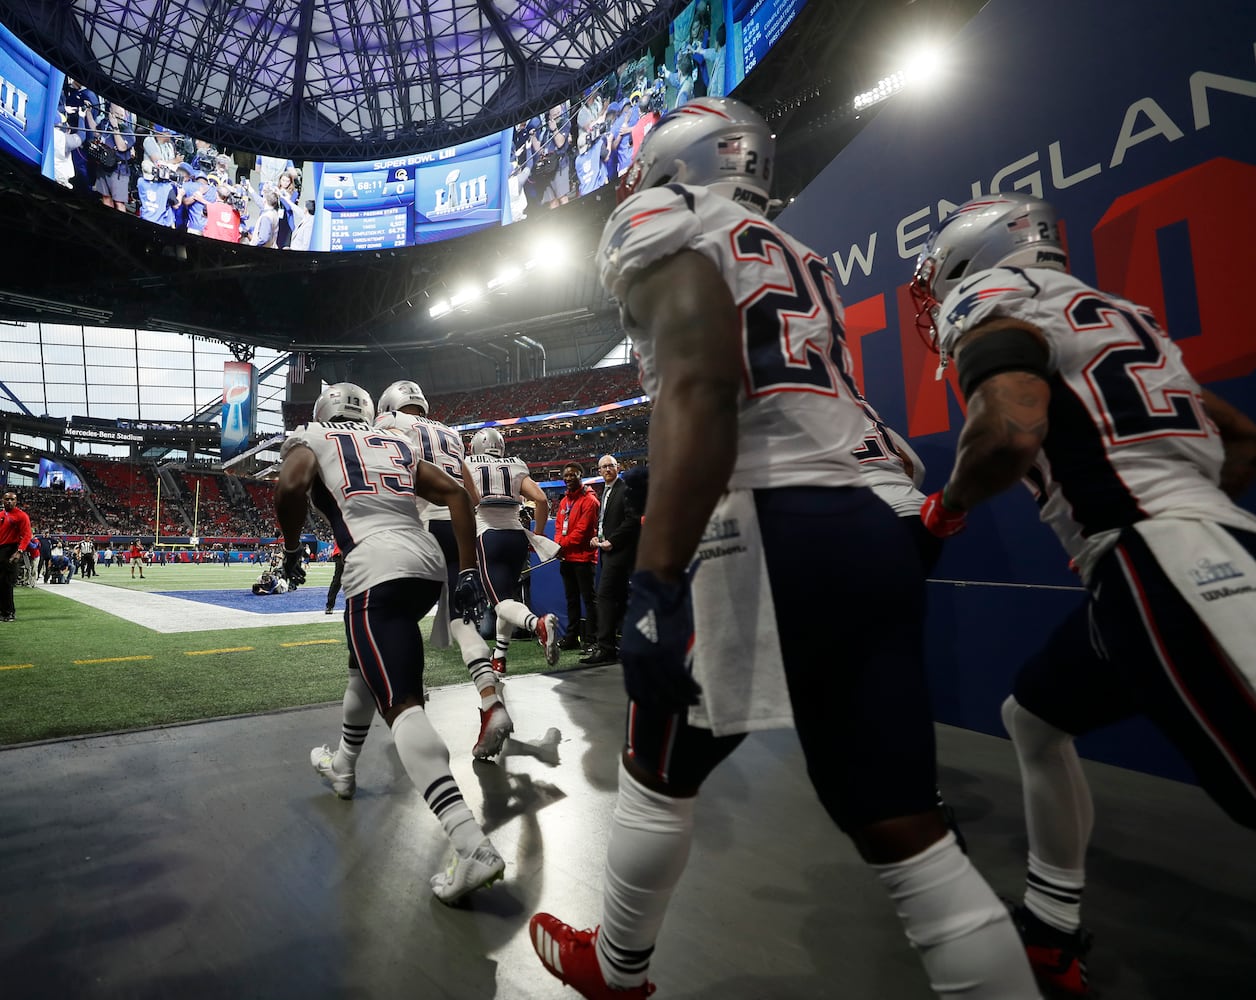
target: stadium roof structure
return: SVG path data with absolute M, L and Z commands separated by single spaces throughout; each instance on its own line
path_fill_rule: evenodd
M 376 153 L 424 151 L 512 126 L 581 91 L 659 40 L 685 0 L 3 0 L 0 19 L 30 46 L 75 79 L 143 116 L 229 148 L 306 160 L 373 159 Z M 409 351 L 442 366 L 432 385 L 461 388 L 471 366 L 505 365 L 522 338 L 545 346 L 551 371 L 593 364 L 621 340 L 616 311 L 602 291 L 589 257 L 615 200 L 608 187 L 520 223 L 438 243 L 375 252 L 277 253 L 192 237 L 119 213 L 56 185 L 14 158 L 0 155 L 0 242 L 13 249 L 0 270 L 0 320 L 185 332 L 247 351 L 250 345 L 326 358 Z M 877 113 L 876 107 L 857 118 L 851 99 L 882 75 L 904 35 L 921 30 L 954 31 L 985 0 L 810 0 L 735 94 L 763 112 L 778 135 L 774 191 L 783 200 L 796 193 Z M 469 276 L 481 277 L 530 255 L 543 236 L 559 230 L 572 260 L 558 282 L 529 281 L 437 320 L 430 316 L 431 301 L 449 296 Z
M 661 32 L 684 0 L 84 0 L 8 0 L 3 17 L 11 29 L 69 75 L 144 116 L 221 145 L 295 159 L 358 159 L 437 148 L 513 126 L 566 99 L 636 54 Z

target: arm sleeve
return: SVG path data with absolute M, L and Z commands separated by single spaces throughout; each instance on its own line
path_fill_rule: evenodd
M 32 537 L 31 524 L 29 517 L 23 512 L 22 516 L 23 520 L 21 529 L 22 533 L 19 542 L 19 550 L 24 550 L 30 542 Z

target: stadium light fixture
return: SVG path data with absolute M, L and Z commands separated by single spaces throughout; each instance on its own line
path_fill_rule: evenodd
M 483 291 L 480 287 L 472 285 L 466 285 L 450 296 L 449 301 L 451 308 L 457 308 L 479 299 L 482 295 Z
M 917 45 L 908 52 L 904 61 L 904 85 L 911 86 L 935 81 L 945 68 L 944 50 L 941 46 L 930 42 L 924 42 Z
M 538 242 L 535 252 L 532 257 L 532 263 L 548 271 L 553 271 L 565 265 L 568 260 L 568 247 L 561 241 L 550 236 Z
M 904 68 L 883 78 L 872 88 L 856 96 L 853 101 L 853 106 L 856 111 L 865 109 L 881 102 L 898 93 L 907 87 L 936 80 L 945 67 L 945 57 L 943 47 L 931 42 L 922 42 L 907 51 L 903 60 Z
M 451 305 L 445 300 L 437 300 L 429 309 L 429 317 L 434 319 L 442 316 L 451 311 Z
M 489 290 L 493 291 L 507 286 L 517 281 L 522 275 L 521 269 L 517 267 L 508 267 L 499 272 L 496 276 L 488 281 L 487 286 Z

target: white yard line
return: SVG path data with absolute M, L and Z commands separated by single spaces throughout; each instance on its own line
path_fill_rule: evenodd
M 221 607 L 195 601 L 77 580 L 67 585 L 44 585 L 41 590 L 106 612 L 159 633 L 176 633 L 302 624 L 341 622 L 341 615 L 327 616 L 322 610 L 272 614 L 256 613 Z

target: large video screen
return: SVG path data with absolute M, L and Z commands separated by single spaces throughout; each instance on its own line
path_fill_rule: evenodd
M 789 26 L 808 0 L 692 0 L 652 44 L 582 93 L 509 130 L 440 150 L 371 161 L 307 163 L 216 148 L 212 143 L 139 118 L 122 105 L 105 100 L 45 62 L 0 24 L 0 148 L 40 168 L 46 177 L 106 206 L 190 235 L 270 249 L 330 251 L 376 250 L 430 243 L 516 222 L 618 183 L 659 117 L 698 96 L 729 96 Z
M 505 153 L 510 135 L 508 130 L 488 137 L 435 151 L 381 160 L 312 164 L 315 211 L 311 249 L 337 251 L 394 248 L 442 240 L 510 222 L 510 202 L 506 196 Z
M 81 491 L 84 487 L 75 472 L 63 464 L 47 458 L 39 458 L 37 487 L 56 490 L 73 491 Z
M 6 28 L 0 24 L 0 146 L 11 154 L 40 168 L 43 175 L 53 180 L 54 124 L 57 112 L 57 99 L 63 75 L 31 50 Z
M 648 133 L 661 116 L 695 98 L 727 96 L 762 59 L 805 5 L 805 0 L 692 0 L 670 24 L 667 34 L 572 101 L 556 105 L 545 114 L 516 125 L 511 142 L 508 187 L 511 205 L 510 221 L 517 221 L 589 194 L 605 186 L 617 187 Z

